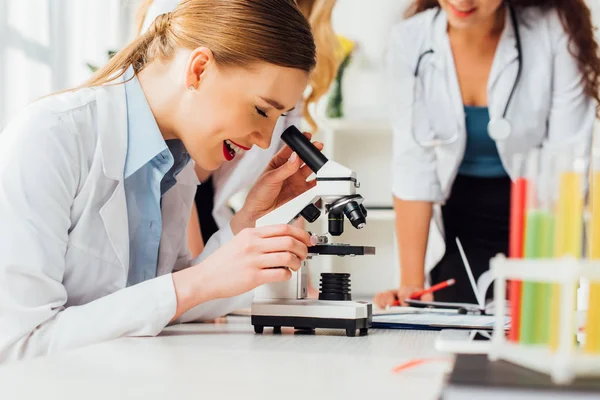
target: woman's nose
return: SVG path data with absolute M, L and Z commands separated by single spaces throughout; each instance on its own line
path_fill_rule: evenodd
M 271 129 L 271 133 L 263 132 L 255 132 L 254 137 L 255 135 L 254 142 L 257 146 L 258 146 L 263 149 L 267 149 L 270 147 L 272 136 L 272 131 Z

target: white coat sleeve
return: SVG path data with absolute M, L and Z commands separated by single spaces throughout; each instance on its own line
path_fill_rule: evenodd
M 67 273 L 65 259 L 71 226 L 70 209 L 78 190 L 80 176 L 79 143 L 76 132 L 71 132 L 61 120 L 69 115 L 54 115 L 47 112 L 24 111 L 0 136 L 0 362 L 34 357 L 62 351 L 125 336 L 152 336 L 158 334 L 169 322 L 176 310 L 176 299 L 172 278 L 170 274 L 112 293 L 83 305 L 68 306 L 68 294 L 62 283 Z
M 430 129 L 424 102 L 421 98 L 414 98 L 413 87 L 419 81 L 414 78 L 414 71 L 418 54 L 408 54 L 405 44 L 412 39 L 399 26 L 393 29 L 387 55 L 387 76 L 390 105 L 389 111 L 393 133 L 392 186 L 393 196 L 405 200 L 439 202 L 443 200 L 441 188 L 437 172 L 437 164 L 435 150 L 422 148 L 414 141 L 413 134 L 418 137 L 427 137 Z M 417 87 L 417 97 L 423 92 Z
M 225 315 L 235 310 L 250 307 L 253 299 L 253 291 L 229 298 L 216 299 L 201 304 L 184 313 L 177 321 L 182 323 L 194 321 L 200 321 L 211 320 Z M 199 264 L 209 256 L 215 252 L 221 246 L 232 239 L 233 235 L 229 223 L 214 234 L 210 238 L 201 254 L 191 262 L 191 265 Z
M 554 48 L 554 54 L 552 83 L 553 87 L 548 125 L 548 140 L 546 146 L 552 149 L 559 149 L 563 150 L 567 147 L 573 149 L 589 163 L 589 151 L 591 147 L 594 125 L 596 118 L 596 102 L 592 97 L 585 93 L 585 85 L 576 58 L 569 52 L 569 36 L 565 31 L 556 12 L 550 12 L 548 28 L 552 37 L 552 41 Z

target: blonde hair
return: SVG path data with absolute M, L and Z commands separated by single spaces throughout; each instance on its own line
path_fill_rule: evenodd
M 178 48 L 194 49 L 200 47 L 208 47 L 212 52 L 218 66 L 246 66 L 256 62 L 264 62 L 283 67 L 299 69 L 310 73 L 316 65 L 316 53 L 314 41 L 309 24 L 291 0 L 184 0 L 172 12 L 159 15 L 148 30 L 111 58 L 107 65 L 96 72 L 82 87 L 99 86 L 113 81 L 123 75 L 126 69 L 132 66 L 136 73 L 143 69 L 146 64 L 155 60 L 166 61 L 170 60 Z M 145 0 L 143 4 L 149 6 L 151 2 Z M 287 21 L 283 25 L 280 21 Z
M 309 84 L 311 91 L 304 100 L 303 109 L 303 116 L 314 130 L 317 130 L 317 125 L 309 111 L 309 105 L 318 101 L 328 90 L 331 84 L 335 78 L 341 61 L 336 57 L 337 51 L 340 45 L 333 30 L 331 22 L 332 12 L 337 0 L 297 0 L 298 7 L 309 21 L 311 26 L 316 46 L 316 57 L 317 61 L 316 66 L 310 75 Z
M 136 37 L 141 35 L 145 20 L 147 16 L 149 9 L 155 0 L 142 0 L 136 11 L 135 16 L 135 27 Z
M 332 27 L 331 20 L 332 12 L 337 0 L 296 0 L 297 7 L 309 22 L 312 30 L 316 47 L 316 65 L 310 76 L 309 82 L 310 92 L 303 102 L 303 116 L 310 125 L 313 130 L 317 130 L 317 125 L 309 110 L 309 105 L 317 102 L 328 90 L 336 75 L 340 61 L 336 57 L 336 51 L 340 45 L 336 37 Z M 136 12 L 135 21 L 137 36 L 141 35 L 144 24 L 148 11 L 154 0 L 142 0 L 142 1 Z

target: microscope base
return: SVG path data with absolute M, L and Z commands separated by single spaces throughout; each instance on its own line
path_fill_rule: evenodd
M 293 327 L 299 330 L 312 330 L 317 328 L 336 329 L 342 329 L 346 331 L 346 335 L 350 337 L 356 336 L 356 330 L 359 330 L 359 336 L 367 335 L 372 323 L 372 304 L 364 302 L 344 301 L 329 301 L 304 299 L 302 300 L 268 300 L 256 301 L 252 307 L 251 322 L 256 333 L 262 333 L 265 327 L 273 327 L 275 333 L 279 333 L 282 327 Z

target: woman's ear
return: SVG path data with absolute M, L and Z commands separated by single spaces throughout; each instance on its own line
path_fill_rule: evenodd
M 205 47 L 199 47 L 192 51 L 189 57 L 186 71 L 185 84 L 186 88 L 193 90 L 197 89 L 201 82 L 203 76 L 209 65 L 213 63 L 214 57 L 212 51 Z

